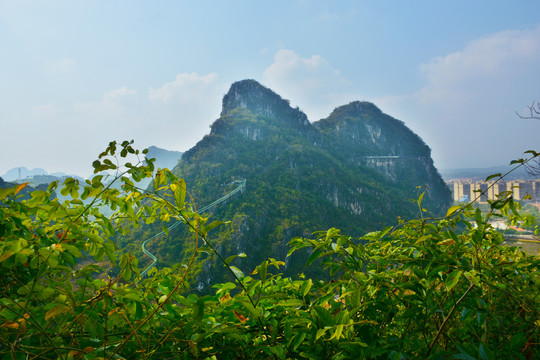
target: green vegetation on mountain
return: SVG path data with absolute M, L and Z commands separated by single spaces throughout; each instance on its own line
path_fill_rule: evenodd
M 524 222 L 528 227 L 535 218 L 520 216 L 510 192 L 503 193 L 499 199 L 490 203 L 491 210 L 485 215 L 469 206 L 451 208 L 443 218 L 437 220 L 424 217 L 374 231 L 359 238 L 347 236 L 335 228 L 290 240 L 287 258 L 265 260 L 246 273 L 238 269 L 238 261 L 251 254 L 225 258 L 214 235 L 224 226 L 217 222 L 210 223 L 194 211 L 189 192 L 191 186 L 168 171 L 159 171 L 148 191 L 142 192 L 131 182 L 151 177 L 154 171 L 152 159 L 136 164 L 121 162 L 128 154 L 140 155 L 126 140 L 121 145 L 113 142 L 93 164 L 96 172 L 113 171 L 121 187 L 115 188 L 100 175 L 81 183 L 75 178 L 60 185 L 55 181 L 45 190 L 32 191 L 27 199 L 20 197 L 25 185 L 0 189 L 0 358 L 5 359 L 289 359 L 536 359 L 540 357 L 540 295 L 539 258 L 526 255 L 517 248 L 503 245 L 503 237 L 488 223 L 492 217 L 507 217 L 511 223 Z M 180 221 L 195 234 L 190 260 L 183 265 L 151 270 L 148 278 L 141 278 L 138 257 L 116 246 L 112 239 L 115 234 L 168 218 Z M 210 294 L 203 296 L 191 290 L 194 284 L 187 281 L 200 265 L 195 259 L 201 252 L 222 259 L 218 271 L 229 272 L 235 281 L 214 285 Z M 285 260 L 307 248 L 310 252 L 309 265 L 318 260 L 329 279 L 283 276 Z M 116 212 L 110 217 L 104 216 L 98 209 L 106 205 Z M 52 191 L 71 196 L 70 200 L 59 202 Z M 422 196 L 415 202 L 421 214 L 425 214 Z
M 231 222 L 215 232 L 214 237 L 224 257 L 244 252 L 250 256 L 239 260 L 238 267 L 247 272 L 267 257 L 284 258 L 288 250 L 287 244 L 294 236 L 307 236 L 322 228 L 337 227 L 354 237 L 397 222 L 398 217 L 411 219 L 417 216 L 417 206 L 411 201 L 424 191 L 424 204 L 430 215 L 441 215 L 450 204 L 450 193 L 433 165 L 428 146 L 401 122 L 383 113 L 373 103 L 355 102 L 335 109 L 329 117 L 312 124 L 300 110 L 290 107 L 289 102 L 253 80 L 245 80 L 233 84 L 224 98 L 221 116 L 212 125 L 210 134 L 184 154 L 174 173 L 190 184 L 190 190 L 199 208 L 214 201 L 230 191 L 232 181 L 246 179 L 246 189 L 242 194 L 215 208 L 206 216 Z M 170 265 L 180 262 L 185 263 L 191 252 L 192 238 L 185 228 L 179 227 L 166 236 L 149 243 L 147 248 L 158 257 L 161 265 Z M 208 264 L 201 266 L 199 289 L 213 282 L 231 278 L 225 273 L 215 271 L 218 266 L 215 259 L 210 259 Z M 309 253 L 303 252 L 287 261 L 286 274 L 293 274 L 304 271 L 315 276 L 315 270 L 303 266 Z M 133 233 L 121 242 L 123 246 L 137 238 L 138 244 L 162 229 L 160 224 Z

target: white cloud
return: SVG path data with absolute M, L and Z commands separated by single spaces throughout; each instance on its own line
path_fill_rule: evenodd
M 158 144 L 166 148 L 186 151 L 205 135 L 209 133 L 209 127 L 220 114 L 222 97 L 228 89 L 229 84 L 225 84 L 219 81 L 219 76 L 215 73 L 200 75 L 196 73 L 179 73 L 174 80 L 166 83 L 156 89 L 150 87 L 148 95 L 153 122 L 159 122 L 159 126 L 151 125 L 147 130 L 146 136 L 150 144 Z
M 189 103 L 194 100 L 199 102 L 198 96 L 200 92 L 206 90 L 216 84 L 218 76 L 216 73 L 211 73 L 201 76 L 195 73 L 179 73 L 174 81 L 166 83 L 161 87 L 157 89 L 151 88 L 149 90 L 149 99 L 152 101 L 159 101 L 166 104 L 172 101 L 185 103 Z
M 538 148 L 538 135 L 540 131 L 540 122 L 526 122 L 517 118 L 515 112 L 539 97 L 538 84 L 540 77 L 540 27 L 530 29 L 516 30 L 499 32 L 471 42 L 460 51 L 436 58 L 419 68 L 426 81 L 426 85 L 415 93 L 381 99 L 379 103 L 404 120 L 425 139 L 434 151 L 434 156 L 441 167 L 462 167 L 487 166 L 506 163 L 529 148 Z
M 450 94 L 462 93 L 465 89 L 468 94 L 473 94 L 480 90 L 486 91 L 486 85 L 499 85 L 506 88 L 504 82 L 511 81 L 521 82 L 524 77 L 531 76 L 531 81 L 537 82 L 538 71 L 529 72 L 532 66 L 537 65 L 540 58 L 540 27 L 534 29 L 517 31 L 519 30 L 500 32 L 471 42 L 463 50 L 434 59 L 430 63 L 422 65 L 420 69 L 428 81 L 428 85 L 417 94 L 425 100 L 436 100 L 441 97 Z
M 106 102 L 116 102 L 126 98 L 127 97 L 137 96 L 137 91 L 133 89 L 130 89 L 125 86 L 106 92 L 103 96 L 103 100 Z
M 85 102 L 78 102 L 74 104 L 74 110 L 79 121 L 87 122 L 94 127 L 105 125 L 112 126 L 116 123 L 121 123 L 126 121 L 133 122 L 133 118 L 129 117 L 140 112 L 138 100 L 137 91 L 124 86 L 119 88 L 110 90 L 104 93 L 99 101 Z
M 39 165 L 35 163 L 36 157 L 34 153 L 28 151 L 17 158 L 18 164 L 7 163 L 2 166 L 41 166 L 50 171 L 64 171 L 87 175 L 91 172 L 91 163 L 111 140 L 135 140 L 136 147 L 141 148 L 154 145 L 169 149 L 186 151 L 209 132 L 209 126 L 220 114 L 222 97 L 227 90 L 228 84 L 219 83 L 217 74 L 212 73 L 204 75 L 181 73 L 172 81 L 165 83 L 156 89 L 149 88 L 147 94 L 140 96 L 138 90 L 123 86 L 106 91 L 95 101 L 78 101 L 60 106 L 55 103 L 49 103 L 0 120 L 6 133 L 19 135 L 23 130 L 26 143 L 40 143 Z M 61 162 L 64 168 L 58 168 L 58 154 L 62 154 Z
M 273 63 L 264 71 L 263 76 L 266 85 L 282 96 L 291 100 L 294 105 L 298 104 L 306 113 L 311 121 L 328 116 L 333 107 L 344 104 L 346 99 L 352 100 L 353 96 L 345 93 L 350 84 L 331 64 L 319 55 L 313 55 L 308 58 L 303 58 L 292 50 L 282 49 L 275 54 Z

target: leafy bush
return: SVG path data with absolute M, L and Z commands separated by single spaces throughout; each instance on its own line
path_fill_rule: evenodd
M 273 259 L 266 260 L 247 276 L 233 265 L 236 255 L 221 260 L 237 282 L 214 285 L 214 295 L 200 296 L 190 290 L 186 280 L 198 253 L 206 252 L 219 257 L 206 234 L 220 222 L 209 223 L 190 209 L 185 183 L 166 170 L 160 171 L 154 180 L 154 192 L 139 190 L 132 181 L 151 176 L 153 169 L 152 161 L 121 165 L 115 160 L 140 155 L 127 141 L 121 144 L 112 143 L 94 164 L 96 171 L 117 171 L 115 179 L 122 183 L 121 191 L 105 184 L 101 174 L 81 185 L 75 180 L 66 180 L 59 192 L 72 195 L 72 200 L 61 203 L 53 197 L 58 184 L 53 182 L 47 191 L 34 191 L 28 200 L 16 199 L 24 185 L 0 191 L 0 355 L 6 359 L 230 359 L 290 359 L 297 358 L 320 359 L 399 359 L 420 358 L 493 359 L 497 358 L 528 359 L 539 358 L 539 260 L 503 243 L 502 237 L 487 221 L 499 211 L 517 221 L 519 217 L 509 193 L 492 204 L 493 211 L 484 216 L 470 207 L 450 209 L 447 218 L 432 221 L 423 219 L 400 223 L 395 227 L 368 234 L 358 240 L 341 234 L 337 228 L 318 233 L 312 238 L 297 238 L 291 241 L 290 254 L 304 247 L 311 250 L 310 264 L 318 258 L 334 280 L 327 282 L 314 279 L 284 277 L 278 272 L 286 263 Z M 168 268 L 150 270 L 147 278 L 141 278 L 137 258 L 116 248 L 111 238 L 116 231 L 126 231 L 140 223 L 169 218 L 183 221 L 196 235 L 191 263 Z M 117 212 L 110 218 L 103 216 L 97 208 L 107 205 Z

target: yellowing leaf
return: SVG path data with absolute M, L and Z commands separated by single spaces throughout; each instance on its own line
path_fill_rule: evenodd
M 70 307 L 60 304 L 56 305 L 52 308 L 52 309 L 47 312 L 45 316 L 45 320 L 48 320 L 53 317 L 67 312 L 70 310 Z
M 219 299 L 220 304 L 222 304 L 232 299 L 231 298 L 231 297 L 228 293 L 226 294 Z
M 458 205 L 456 205 L 451 207 L 448 210 L 446 215 L 447 217 L 452 215 L 462 207 Z
M 17 194 L 26 187 L 29 183 L 29 182 L 21 184 L 16 188 L 15 192 L 15 196 Z
M 58 243 L 54 245 L 55 250 L 61 252 L 63 252 L 63 249 L 61 244 L 59 243 Z
M 328 329 L 326 328 L 322 328 L 324 329 L 318 329 L 316 335 L 316 340 L 317 340 L 322 336 L 323 336 Z
M 407 270 L 406 268 L 403 272 L 404 277 L 405 276 L 409 276 L 413 275 L 412 271 L 409 267 Z
M 338 340 L 342 335 L 343 330 L 344 326 L 344 325 L 341 324 L 337 326 L 335 331 L 330 338 L 330 340 L 334 339 L 334 338 Z
M 234 310 L 233 311 L 234 314 L 242 324 L 248 321 L 250 319 L 243 316 L 243 315 Z
M 109 310 L 108 316 L 110 316 L 117 312 L 119 309 L 120 308 L 116 308 L 112 309 L 110 312 Z
M 0 257 L 0 262 L 2 262 L 13 255 L 15 253 L 11 252 L 7 252 L 5 253 L 1 256 Z
M 447 239 L 440 241 L 436 244 L 439 245 L 450 245 L 455 244 L 455 241 L 452 239 Z
M 19 329 L 19 333 L 23 334 L 25 333 L 27 329 L 26 324 L 26 320 L 23 318 L 19 318 L 18 321 L 20 325 Z
M 12 329 L 17 330 L 19 327 L 19 322 L 9 321 L 1 325 L 2 328 Z

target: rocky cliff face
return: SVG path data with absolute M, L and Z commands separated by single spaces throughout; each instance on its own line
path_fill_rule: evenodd
M 328 117 L 313 124 L 326 136 L 327 143 L 335 154 L 344 153 L 343 160 L 352 166 L 367 167 L 374 169 L 399 186 L 423 186 L 432 208 L 437 211 L 443 211 L 449 201 L 443 201 L 449 193 L 431 158 L 431 150 L 425 143 L 402 122 L 384 113 L 372 103 L 356 101 L 337 108 Z
M 312 127 L 306 115 L 298 109 L 291 108 L 288 101 L 283 99 L 278 95 L 253 80 L 245 80 L 234 83 L 227 94 L 223 98 L 221 117 L 224 117 L 233 111 L 239 109 L 246 109 L 253 113 L 275 119 L 278 121 L 286 121 L 293 125 L 303 127 Z
M 185 153 L 174 171 L 185 180 L 199 208 L 215 200 L 231 190 L 231 181 L 242 179 L 247 181 L 244 193 L 213 209 L 210 217 L 222 220 L 231 220 L 230 224 L 220 228 L 212 234 L 211 239 L 224 256 L 241 252 L 248 254 L 248 258 L 238 260 L 237 266 L 248 272 L 261 261 L 268 257 L 284 259 L 288 249 L 287 243 L 294 236 L 310 235 L 314 231 L 336 227 L 348 234 L 359 236 L 368 231 L 395 223 L 398 216 L 411 218 L 418 216 L 417 209 L 410 200 L 419 196 L 417 185 L 427 188 L 423 204 L 434 214 L 440 214 L 450 203 L 450 193 L 433 165 L 429 147 L 400 121 L 386 115 L 372 103 L 356 102 L 335 109 L 329 117 L 312 124 L 301 111 L 290 107 L 288 101 L 253 80 L 245 80 L 233 84 L 224 98 L 221 116 L 212 125 L 210 134 L 204 137 L 196 146 Z M 166 240 L 152 250 L 166 263 L 176 262 L 187 254 L 190 242 L 188 234 L 175 229 Z M 222 267 L 211 259 L 199 270 L 200 287 L 213 281 L 224 281 L 227 272 L 215 272 Z M 305 271 L 303 259 L 288 259 L 287 272 Z

